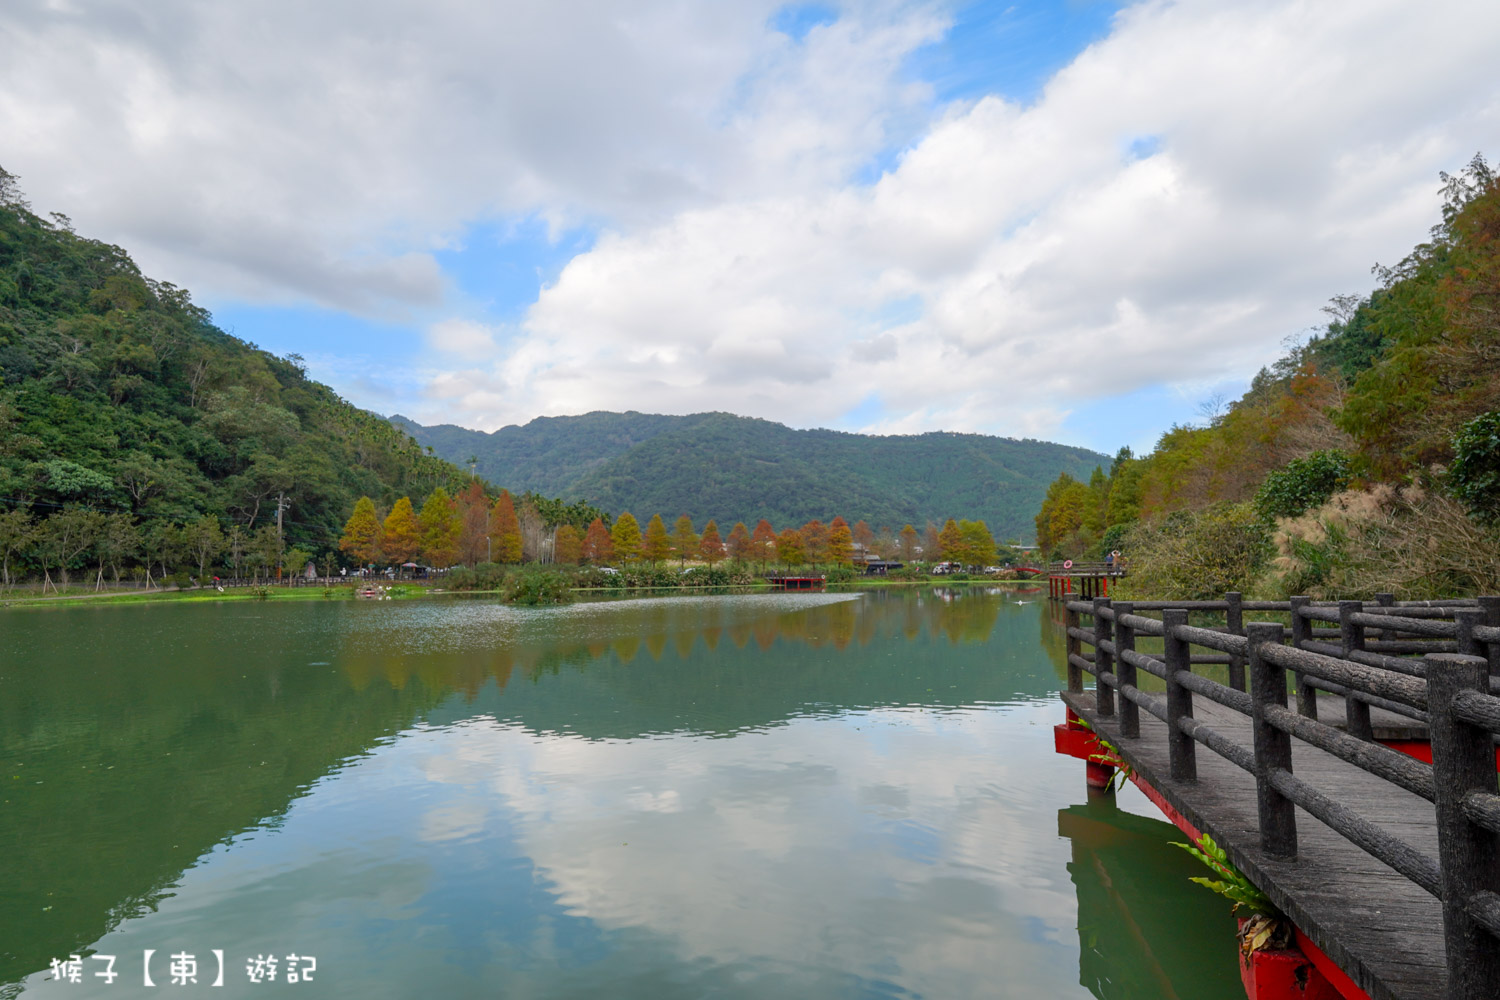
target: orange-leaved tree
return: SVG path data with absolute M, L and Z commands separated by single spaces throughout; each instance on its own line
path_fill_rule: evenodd
M 950 518 L 946 522 L 939 536 L 939 546 L 942 559 L 963 563 L 965 554 L 963 537 L 960 529 L 955 520 Z
M 769 521 L 765 519 L 761 519 L 756 526 L 752 538 L 755 556 L 761 564 L 763 571 L 767 562 L 777 557 L 778 536 Z
M 575 527 L 570 524 L 563 524 L 557 528 L 554 543 L 554 558 L 557 563 L 564 564 L 578 564 L 581 555 L 582 545 L 582 538 Z
M 395 504 L 384 522 L 381 547 L 384 558 L 397 565 L 411 561 L 420 549 L 421 537 L 420 526 L 409 498 L 403 496 Z
M 459 561 L 470 566 L 486 560 L 488 556 L 488 528 L 489 502 L 479 481 L 474 479 L 456 498 L 462 528 L 459 547 Z
M 803 546 L 806 559 L 815 566 L 825 560 L 828 556 L 828 526 L 816 518 L 805 524 L 799 531 Z
M 705 526 L 698 548 L 698 554 L 711 568 L 725 557 L 725 550 L 715 521 L 710 520 Z
M 372 499 L 363 495 L 357 502 L 350 517 L 346 523 L 343 534 L 338 544 L 339 548 L 361 566 L 369 565 L 377 559 L 380 553 L 381 527 Z
M 593 564 L 607 563 L 614 555 L 614 546 L 609 531 L 604 525 L 602 518 L 595 518 L 590 524 L 584 537 L 581 554 L 584 559 Z
M 731 531 L 727 541 L 728 555 L 737 562 L 743 563 L 751 560 L 753 556 L 754 546 L 748 530 L 743 522 L 737 522 Z
M 491 558 L 498 563 L 519 563 L 522 556 L 522 541 L 519 522 L 509 490 L 502 489 L 490 511 L 488 531 L 491 542 Z
M 840 516 L 836 516 L 830 524 L 827 539 L 827 551 L 829 560 L 837 566 L 846 566 L 851 563 L 853 543 L 851 530 L 846 521 Z
M 686 559 L 696 556 L 699 539 L 694 530 L 692 521 L 688 515 L 682 514 L 676 522 L 671 540 L 671 550 L 673 555 L 678 558 L 680 567 L 685 564 Z
M 806 557 L 803 537 L 797 530 L 788 528 L 782 531 L 776 540 L 776 553 L 779 560 L 789 568 L 795 565 L 801 565 Z
M 900 556 L 903 561 L 909 562 L 915 559 L 918 546 L 918 534 L 915 528 L 910 524 L 906 524 L 900 531 Z

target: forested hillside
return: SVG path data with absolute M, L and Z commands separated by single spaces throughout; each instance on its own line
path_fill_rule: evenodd
M 43 219 L 29 210 L 12 176 L 0 171 L 0 519 L 0 542 L 10 574 L 28 558 L 78 563 L 88 553 L 113 566 L 155 560 L 189 543 L 156 529 L 207 520 L 248 547 L 254 533 L 275 522 L 278 497 L 286 498 L 284 543 L 314 555 L 333 548 L 354 501 L 363 494 L 389 502 L 403 494 L 423 495 L 440 484 L 455 491 L 470 479 L 467 472 L 425 453 L 417 443 L 384 420 L 343 402 L 331 389 L 308 379 L 299 357 L 277 358 L 217 329 L 184 290 L 144 277 L 123 249 L 77 235 L 64 215 Z M 69 515 L 69 535 L 37 529 L 63 512 Z M 113 519 L 74 518 L 84 513 Z
M 1292 593 L 1360 598 L 1383 590 L 1418 598 L 1500 591 L 1500 176 L 1479 156 L 1460 175 L 1443 175 L 1443 219 L 1402 262 L 1374 269 L 1378 285 L 1366 295 L 1339 296 L 1328 306 L 1326 327 L 1254 378 L 1248 393 L 1203 425 L 1172 428 L 1146 457 L 1120 453 L 1110 475 L 1055 480 L 1035 520 L 1039 539 L 1053 555 L 1094 555 L 1119 548 L 1134 560 L 1132 594 L 1190 598 L 1239 589 L 1276 597 Z
M 769 421 L 716 412 L 683 416 L 596 412 L 574 417 L 542 418 L 487 434 L 451 426 L 423 427 L 398 416 L 391 420 L 444 458 L 462 464 L 475 457 L 479 474 L 518 489 L 591 501 L 608 510 L 682 512 L 699 521 L 798 523 L 837 514 L 891 528 L 954 518 L 984 520 L 998 539 L 1032 537 L 1034 512 L 1050 480 L 1061 472 L 1085 477 L 1097 466 L 1109 467 L 1107 457 L 1082 449 L 1038 441 L 942 432 L 907 436 L 870 436 L 826 430 L 797 430 Z

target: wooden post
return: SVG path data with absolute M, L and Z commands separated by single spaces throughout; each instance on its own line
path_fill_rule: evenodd
M 1309 596 L 1292 596 L 1290 600 L 1291 622 L 1291 644 L 1293 648 L 1300 648 L 1311 637 L 1311 622 L 1300 614 L 1300 609 L 1312 602 Z M 1300 672 L 1294 672 L 1297 704 L 1297 710 L 1300 715 L 1312 719 L 1317 719 L 1318 715 L 1315 689 L 1304 674 Z
M 1226 626 L 1231 634 L 1242 636 L 1246 634 L 1243 627 L 1242 594 L 1238 592 L 1230 592 L 1225 594 L 1226 608 Z M 1244 672 L 1245 660 L 1236 655 L 1231 655 L 1228 667 L 1228 687 L 1242 691 L 1246 689 Z
M 1377 606 L 1383 608 L 1392 608 L 1395 604 L 1394 594 L 1383 592 L 1375 595 Z M 1374 637 L 1383 639 L 1393 637 L 1388 635 L 1386 630 L 1382 629 L 1374 632 Z
M 1281 644 L 1283 629 L 1280 624 L 1256 622 L 1248 627 L 1249 646 L 1250 692 L 1252 700 L 1253 737 L 1259 823 L 1262 848 L 1271 854 L 1294 859 L 1297 853 L 1295 805 L 1272 787 L 1271 781 L 1274 770 L 1292 771 L 1291 739 L 1289 734 L 1269 724 L 1265 719 L 1266 706 L 1286 706 L 1286 678 L 1284 669 L 1268 660 L 1263 654 L 1265 644 Z
M 1081 645 L 1079 641 L 1071 632 L 1072 628 L 1080 627 L 1080 617 L 1078 612 L 1070 607 L 1065 607 L 1065 626 L 1069 631 L 1067 635 L 1066 646 L 1068 659 L 1067 666 L 1067 680 L 1069 692 L 1079 693 L 1083 691 L 1083 672 L 1073 659 L 1075 655 L 1081 654 Z
M 1500 626 L 1500 596 L 1481 596 L 1477 598 L 1479 607 L 1484 612 L 1484 619 L 1483 624 L 1493 627 Z M 1486 656 L 1488 663 L 1488 672 L 1491 679 L 1500 678 L 1500 643 L 1489 643 L 1486 652 L 1479 654 Z
M 1485 611 L 1481 608 L 1467 609 L 1455 609 L 1454 617 L 1457 628 L 1456 644 L 1458 653 L 1466 655 L 1485 657 L 1485 646 L 1474 637 L 1473 627 L 1484 624 Z
M 1342 653 L 1346 656 L 1352 651 L 1365 649 L 1364 627 L 1351 622 L 1351 616 L 1362 611 L 1363 603 L 1357 600 L 1340 600 L 1339 605 L 1340 633 Z M 1368 742 L 1374 740 L 1368 703 L 1356 699 L 1351 691 L 1345 697 L 1346 721 L 1346 732 Z
M 1114 673 L 1114 657 L 1100 646 L 1098 642 L 1113 639 L 1112 622 L 1101 615 L 1101 610 L 1110 607 L 1110 600 L 1101 596 L 1096 596 L 1093 601 L 1093 610 L 1095 646 L 1096 685 L 1096 710 L 1100 716 L 1113 716 L 1115 711 L 1114 688 L 1102 681 L 1102 675 L 1107 672 Z
M 1196 781 L 1196 745 L 1194 740 L 1179 728 L 1178 719 L 1193 716 L 1191 691 L 1181 685 L 1178 675 L 1182 672 L 1189 672 L 1191 667 L 1189 644 L 1175 636 L 1175 629 L 1188 623 L 1188 612 L 1184 609 L 1168 609 L 1163 611 L 1167 708 L 1167 724 L 1169 731 L 1170 776 L 1173 780 Z
M 1134 613 L 1134 605 L 1128 602 L 1112 604 L 1115 614 L 1115 640 L 1118 653 L 1115 663 L 1115 671 L 1121 685 L 1137 686 L 1137 668 L 1131 663 L 1127 663 L 1124 653 L 1135 649 L 1135 631 L 1121 621 L 1123 617 Z M 1122 697 L 1120 704 L 1120 731 L 1122 736 L 1132 738 L 1139 737 L 1139 706 L 1132 700 Z
M 1470 915 L 1467 908 L 1473 893 L 1500 885 L 1500 846 L 1495 835 L 1470 820 L 1463 811 L 1463 799 L 1473 793 L 1495 792 L 1494 747 L 1489 732 L 1458 720 L 1451 708 L 1459 692 L 1488 690 L 1488 663 L 1481 658 L 1454 654 L 1430 654 L 1425 657 L 1427 679 L 1446 954 L 1449 976 L 1447 996 L 1453 1000 L 1479 1000 L 1493 997 L 1496 983 L 1500 983 L 1500 942 Z

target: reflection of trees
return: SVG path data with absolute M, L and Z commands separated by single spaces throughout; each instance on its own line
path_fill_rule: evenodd
M 1101 1000 L 1164 1000 L 1240 996 L 1233 920 L 1223 899 L 1187 881 L 1202 871 L 1193 859 L 1170 843 L 1182 836 L 1170 824 L 1117 811 L 1113 796 L 1096 795 L 1087 803 L 1058 811 L 1059 834 L 1072 842 L 1072 860 L 1067 867 L 1077 890 L 1080 951 L 1080 983 Z
M 285 812 L 290 803 L 339 764 L 411 725 L 450 694 L 454 685 L 447 675 L 435 686 L 412 682 L 414 663 L 404 658 L 359 661 L 336 671 L 307 650 L 305 635 L 256 628 L 242 608 L 197 606 L 68 611 L 66 623 L 53 615 L 7 618 L 0 654 L 0 752 L 9 786 L 0 819 L 0 901 L 5 913 L 5 933 L 0 936 L 0 985 L 47 968 L 51 958 L 81 951 L 123 920 L 153 907 L 202 853 Z M 4 656 L 11 643 L 32 651 L 26 658 Z M 45 919 L 20 919 L 18 913 L 43 914 Z
M 342 762 L 422 720 L 438 725 L 486 714 L 540 732 L 568 732 L 595 739 L 685 731 L 724 735 L 780 724 L 801 715 L 893 706 L 968 706 L 1045 695 L 1057 685 L 1034 646 L 1035 611 L 972 595 L 952 602 L 904 589 L 824 605 L 777 599 L 627 601 L 577 619 L 542 613 L 470 639 L 439 637 L 424 606 L 331 604 L 184 606 L 78 611 L 63 630 L 54 616 L 10 617 L 2 647 L 29 651 L 0 665 L 0 756 L 27 780 L 12 782 L 0 824 L 7 911 L 30 912 L 52 904 L 47 920 L 12 927 L 0 946 L 0 983 L 20 978 L 96 940 L 121 919 L 153 904 L 204 851 L 285 812 L 292 801 Z M 171 656 L 161 656 L 163 623 L 172 627 Z M 101 670 L 100 649 L 112 651 Z

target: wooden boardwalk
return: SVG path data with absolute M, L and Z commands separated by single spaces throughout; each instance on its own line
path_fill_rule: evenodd
M 1347 997 L 1381 1000 L 1500 1000 L 1500 803 L 1496 779 L 1500 717 L 1500 599 L 1484 598 L 1438 606 L 1396 606 L 1387 594 L 1377 603 L 1246 602 L 1233 593 L 1220 602 L 1194 602 L 1190 605 L 1066 601 L 1069 678 L 1063 701 L 1134 772 L 1133 779 L 1180 825 L 1208 834 L 1297 927 L 1299 944 L 1331 986 Z M 1196 664 L 1227 665 L 1227 686 L 1193 670 Z M 1189 613 L 1219 615 L 1224 624 L 1189 625 Z M 1165 692 L 1150 692 L 1138 686 L 1147 673 L 1163 681 Z M 1138 638 L 1161 637 L 1160 653 L 1138 651 Z M 1246 613 L 1272 613 L 1284 623 L 1243 621 Z M 1089 673 L 1098 681 L 1091 692 L 1082 687 Z M 1296 707 L 1288 707 L 1290 679 Z
M 1447 994 L 1441 904 L 1432 895 L 1299 809 L 1297 859 L 1290 861 L 1267 854 L 1260 848 L 1255 777 L 1214 753 L 1198 754 L 1198 781 L 1172 781 L 1165 724 L 1144 712 L 1140 720 L 1140 738 L 1127 740 L 1119 731 L 1119 716 L 1099 717 L 1092 694 L 1063 693 L 1065 704 L 1115 746 L 1124 760 L 1192 825 L 1228 848 L 1237 866 L 1283 910 L 1309 938 L 1375 1000 L 1440 1000 Z M 1298 742 L 1293 749 L 1293 772 L 1331 797 L 1336 798 L 1430 857 L 1437 859 L 1437 835 L 1433 804 L 1316 748 Z M 1193 716 L 1249 751 L 1252 747 L 1250 719 L 1212 702 L 1196 704 Z M 1409 736 L 1426 731 L 1396 716 L 1376 711 L 1379 726 Z M 1324 693 L 1318 697 L 1321 717 L 1344 718 L 1343 698 Z

